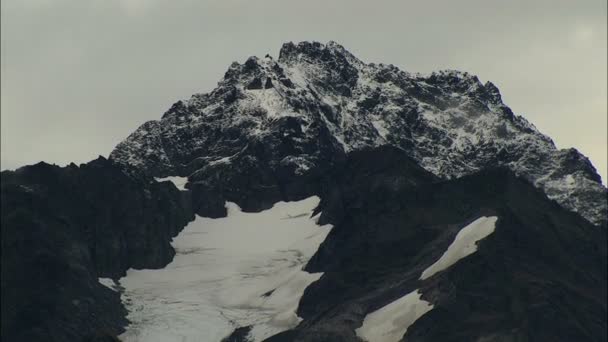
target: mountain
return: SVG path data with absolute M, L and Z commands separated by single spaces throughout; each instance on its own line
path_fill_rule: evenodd
M 318 208 L 322 213 L 319 223 L 332 222 L 335 226 L 306 267 L 309 272 L 323 272 L 323 276 L 306 289 L 298 307 L 298 314 L 305 320 L 294 329 L 267 341 L 357 341 L 358 331 L 371 313 L 386 307 L 407 295 L 417 292 L 433 307 L 417 320 L 410 321 L 407 305 L 380 317 L 384 325 L 372 320 L 372 341 L 606 341 L 606 303 L 607 299 L 606 230 L 595 227 L 579 216 L 564 210 L 526 180 L 516 176 L 507 168 L 487 170 L 455 180 L 436 181 L 416 171 L 416 166 L 397 152 L 371 150 L 351 154 L 345 164 L 331 177 L 335 185 Z M 464 229 L 482 218 L 495 219 L 495 229 L 478 243 L 474 253 L 429 274 L 433 264 L 444 257 Z M 396 327 L 402 328 L 394 340 L 379 338 Z M 374 325 L 379 325 L 380 333 L 373 334 Z
M 277 61 L 268 56 L 262 59 L 251 56 L 244 64 L 233 63 L 216 89 L 206 94 L 195 94 L 189 100 L 176 102 L 159 121 L 148 121 L 115 148 L 109 158 L 122 166 L 152 176 L 187 175 L 191 183 L 204 183 L 215 187 L 219 173 L 231 187 L 235 172 L 243 172 L 247 167 L 268 169 L 268 174 L 277 174 L 277 179 L 260 179 L 264 186 L 273 186 L 280 192 L 286 179 L 303 178 L 321 172 L 346 153 L 368 147 L 391 145 L 402 149 L 428 171 L 444 179 L 452 179 L 490 168 L 503 165 L 530 181 L 567 209 L 578 212 L 594 224 L 606 223 L 606 189 L 591 162 L 575 149 L 558 150 L 550 138 L 542 134 L 521 116 L 517 116 L 503 103 L 498 89 L 490 82 L 483 84 L 474 75 L 456 71 L 445 71 L 424 75 L 407 73 L 391 65 L 363 63 L 334 41 L 326 44 L 304 42 L 283 44 Z
M 607 192 L 590 161 L 574 149 L 560 150 L 531 124 L 504 105 L 497 87 L 464 72 L 446 71 L 426 75 L 406 73 L 391 65 L 363 63 L 337 43 L 284 43 L 278 59 L 250 57 L 244 64 L 233 63 L 215 90 L 175 103 L 159 120 L 146 122 L 114 149 L 108 159 L 102 157 L 85 164 L 62 167 L 41 163 L 1 173 L 2 222 L 1 341 L 191 341 L 334 341 L 371 342 L 424 341 L 607 341 Z

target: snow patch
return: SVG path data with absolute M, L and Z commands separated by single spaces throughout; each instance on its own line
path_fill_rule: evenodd
M 416 290 L 365 316 L 362 327 L 355 330 L 357 336 L 368 342 L 396 342 L 400 341 L 410 326 L 419 318 L 433 308 L 432 304 L 422 299 L 419 290 Z
M 114 291 L 117 291 L 116 286 L 116 285 L 113 279 L 109 278 L 98 278 L 99 283 L 100 283 L 105 286 Z
M 477 242 L 494 232 L 497 216 L 488 217 L 484 216 L 477 219 L 459 231 L 454 240 L 440 258 L 430 266 L 424 270 L 420 278 L 422 280 L 426 279 L 441 271 L 445 270 L 453 265 L 461 259 L 477 251 Z
M 283 116 L 300 116 L 298 115 L 294 115 L 283 97 L 279 94 L 275 88 L 269 88 L 271 89 L 250 90 L 246 92 L 248 100 L 239 104 L 245 113 L 252 113 L 261 108 L 268 118 L 277 118 Z
M 249 338 L 253 341 L 259 341 L 282 331 L 295 327 L 301 319 L 296 315 L 297 306 L 305 288 L 320 277 L 322 273 L 311 274 L 301 270 L 330 231 L 331 226 L 318 226 L 312 212 L 319 202 L 318 196 L 295 202 L 278 202 L 271 209 L 257 213 L 243 213 L 235 203 L 227 203 L 228 217 L 216 219 L 197 217 L 171 242 L 177 253 L 172 262 L 163 269 L 153 270 L 129 270 L 119 283 L 125 288 L 122 300 L 129 311 L 128 318 L 132 323 L 120 337 L 125 342 L 162 341 L 166 342 L 219 341 L 238 327 L 253 325 Z
M 188 177 L 170 176 L 169 177 L 159 178 L 154 177 L 156 181 L 159 182 L 169 181 L 173 183 L 179 190 L 183 191 L 188 190 L 184 187 L 188 181 Z
M 378 133 L 378 134 L 382 139 L 386 140 L 389 133 L 389 132 L 384 121 L 382 120 L 375 120 L 370 122 L 372 123 L 372 124 Z
M 302 70 L 298 67 L 287 67 L 289 68 L 285 68 L 285 71 L 290 80 L 299 87 L 304 88 L 308 85 L 308 78 Z

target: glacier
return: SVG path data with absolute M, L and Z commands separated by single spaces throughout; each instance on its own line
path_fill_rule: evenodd
M 331 230 L 331 225 L 318 226 L 318 214 L 311 218 L 312 210 L 319 204 L 319 198 L 314 196 L 300 201 L 276 203 L 271 209 L 256 213 L 243 212 L 235 203 L 227 203 L 228 217 L 214 219 L 197 217 L 171 242 L 177 253 L 172 262 L 162 269 L 131 270 L 112 287 L 121 291 L 123 302 L 129 312 L 128 319 L 131 323 L 120 337 L 124 342 L 187 342 L 202 341 L 217 342 L 239 327 L 251 327 L 249 334 L 250 341 L 260 341 L 282 331 L 295 327 L 302 320 L 295 314 L 299 300 L 307 286 L 318 279 L 323 273 L 309 273 L 301 270 Z M 108 280 L 100 280 L 107 285 Z

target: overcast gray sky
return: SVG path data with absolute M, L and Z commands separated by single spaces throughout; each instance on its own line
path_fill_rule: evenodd
M 336 40 L 364 61 L 392 63 L 407 71 L 427 72 L 447 68 L 468 71 L 477 75 L 482 81 L 491 80 L 499 87 L 507 104 L 553 138 L 559 147 L 575 147 L 591 158 L 605 182 L 607 177 L 607 0 L 490 0 L 398 1 L 312 0 L 300 1 L 278 0 L 202 0 L 198 1 L 160 0 L 2 0 L 1 23 L 1 156 L 2 170 L 43 160 L 59 164 L 87 161 L 99 155 L 107 156 L 114 146 L 146 120 L 157 119 L 175 101 L 189 97 L 193 93 L 211 91 L 232 61 L 244 62 L 249 55 L 276 55 L 283 41 Z

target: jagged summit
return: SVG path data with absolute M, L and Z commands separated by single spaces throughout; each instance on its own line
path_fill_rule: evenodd
M 550 138 L 542 134 L 524 118 L 516 115 L 503 102 L 498 88 L 490 82 L 483 84 L 473 74 L 451 70 L 435 72 L 427 75 L 406 72 L 392 65 L 364 63 L 336 42 L 283 43 L 278 59 L 250 57 L 245 63 L 233 63 L 213 91 L 175 103 L 160 120 L 147 122 L 116 147 L 109 158 L 132 172 L 158 177 L 172 175 L 189 176 L 190 183 L 214 186 L 236 180 L 244 173 L 258 172 L 261 186 L 275 186 L 282 194 L 286 183 L 320 173 L 349 152 L 375 146 L 392 145 L 404 150 L 424 168 L 440 177 L 453 178 L 501 165 L 528 179 L 565 207 L 578 212 L 592 222 L 600 224 L 606 221 L 606 191 L 594 167 L 587 158 L 574 149 L 558 150 Z
M 279 62 L 285 63 L 296 62 L 304 58 L 311 60 L 319 59 L 317 60 L 328 61 L 334 59 L 342 60 L 349 63 L 362 65 L 365 64 L 353 55 L 341 45 L 334 41 L 330 41 L 326 44 L 304 41 L 297 44 L 292 42 L 284 43 L 281 48 L 279 54 Z

